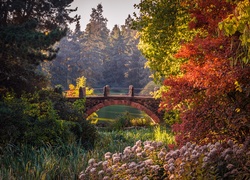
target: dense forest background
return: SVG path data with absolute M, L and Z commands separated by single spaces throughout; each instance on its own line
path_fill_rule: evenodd
M 115 25 L 111 31 L 107 27 L 107 19 L 103 15 L 103 7 L 100 3 L 97 8 L 93 8 L 91 13 L 89 22 L 84 31 L 81 31 L 80 22 L 77 23 L 75 29 L 68 32 L 67 36 L 60 41 L 56 46 L 60 49 L 55 59 L 55 60 L 41 64 L 41 70 L 47 74 L 53 87 L 60 84 L 64 89 L 68 89 L 69 84 L 75 84 L 76 79 L 83 76 L 87 78 L 87 85 L 91 87 L 102 87 L 109 84 L 112 87 L 127 87 L 130 85 L 140 88 L 144 87 L 150 80 L 149 77 L 150 74 L 149 69 L 144 68 L 146 60 L 138 49 L 139 37 L 136 36 L 137 31 L 131 29 L 132 17 L 129 15 L 122 26 Z

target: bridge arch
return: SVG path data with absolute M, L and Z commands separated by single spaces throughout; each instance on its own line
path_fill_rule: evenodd
M 85 115 L 86 118 L 91 115 L 91 114 L 104 107 L 114 105 L 124 105 L 133 107 L 144 112 L 152 119 L 154 123 L 160 123 L 160 120 L 156 113 L 151 110 L 145 106 L 137 102 L 134 102 L 130 100 L 119 100 L 113 99 L 111 100 L 106 100 L 99 103 L 91 107 L 86 110 Z

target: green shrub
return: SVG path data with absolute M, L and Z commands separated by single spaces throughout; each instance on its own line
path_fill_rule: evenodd
M 64 143 L 69 143 L 73 141 L 80 140 L 86 148 L 93 146 L 97 133 L 93 125 L 92 125 L 83 118 L 83 112 L 70 103 L 61 95 L 50 90 L 42 90 L 32 94 L 24 94 L 21 98 L 17 98 L 12 94 L 7 94 L 3 101 L 0 104 L 0 120 L 1 126 L 0 133 L 1 137 L 0 144 L 5 145 L 9 143 L 14 144 L 26 143 L 33 146 L 42 146 L 44 143 L 54 145 Z
M 120 130 L 126 127 L 130 127 L 131 125 L 130 121 L 132 118 L 130 114 L 128 113 L 130 112 L 126 112 L 116 118 L 114 123 L 112 127 L 114 128 L 112 129 Z
M 134 118 L 130 120 L 130 124 L 133 126 L 150 126 L 152 124 L 152 120 L 149 118 L 143 117 L 145 118 Z
M 179 112 L 176 110 L 171 110 L 173 111 L 165 112 L 164 115 L 164 121 L 167 127 L 171 127 L 172 125 L 176 123 L 180 123 L 181 121 L 179 116 Z

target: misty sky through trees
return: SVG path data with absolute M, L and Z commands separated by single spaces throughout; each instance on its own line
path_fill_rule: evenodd
M 66 90 L 69 84 L 75 84 L 76 78 L 83 76 L 87 78 L 87 85 L 93 87 L 102 87 L 107 84 L 114 87 L 127 87 L 131 85 L 142 88 L 151 80 L 149 78 L 150 74 L 149 69 L 145 69 L 144 66 L 146 59 L 141 54 L 137 47 L 139 40 L 138 36 L 136 38 L 137 31 L 131 29 L 130 26 L 132 19 L 130 15 L 124 21 L 124 25 L 120 26 L 116 25 L 111 30 L 107 28 L 107 23 L 108 19 L 103 16 L 103 6 L 99 3 L 97 7 L 92 9 L 89 22 L 86 26 L 85 30 L 81 31 L 81 27 L 79 21 L 76 25 L 75 29 L 69 32 L 66 37 L 62 39 L 58 45 L 59 51 L 54 61 L 43 63 L 41 66 L 43 71 L 50 77 L 51 85 L 52 87 L 56 85 L 61 84 Z

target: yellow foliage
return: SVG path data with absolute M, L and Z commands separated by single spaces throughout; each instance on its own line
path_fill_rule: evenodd
M 72 84 L 70 84 L 69 87 L 70 90 L 75 90 L 75 86 Z

